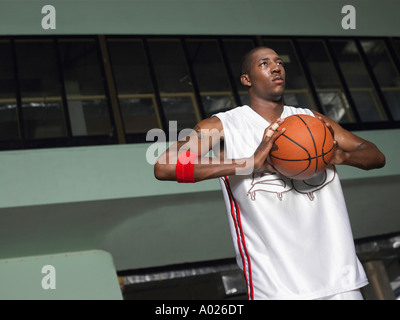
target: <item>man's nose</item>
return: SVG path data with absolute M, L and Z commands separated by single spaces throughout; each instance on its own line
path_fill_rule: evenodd
M 280 65 L 279 65 L 275 63 L 272 67 L 272 72 L 275 73 L 281 73 L 281 69 Z

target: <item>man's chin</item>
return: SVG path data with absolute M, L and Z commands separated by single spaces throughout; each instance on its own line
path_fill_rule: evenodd
M 277 94 L 272 96 L 272 100 L 276 102 L 282 102 L 283 100 L 283 92 L 279 94 Z

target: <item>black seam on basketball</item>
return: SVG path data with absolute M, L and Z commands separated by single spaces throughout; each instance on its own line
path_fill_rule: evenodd
M 288 159 L 279 157 L 272 154 L 269 155 L 269 156 L 278 160 L 287 161 L 310 161 L 318 158 L 322 158 L 324 161 L 324 158 L 323 157 L 330 153 L 334 148 L 334 146 L 332 146 L 332 148 L 326 152 L 322 153 L 322 154 L 315 157 L 311 157 L 302 159 Z M 324 162 L 326 163 L 325 160 Z
M 270 155 L 270 158 L 272 158 L 283 161 L 289 161 L 293 162 L 298 161 L 309 161 L 309 162 L 318 158 L 322 157 L 324 155 L 320 155 L 316 157 L 312 157 L 303 159 L 287 159 L 274 156 Z
M 325 154 L 324 156 L 324 150 L 326 139 L 326 135 L 327 135 L 326 131 L 326 127 L 324 123 L 323 128 L 324 126 L 324 137 L 322 145 L 322 149 L 321 152 L 323 156 L 322 159 L 325 165 L 327 164 L 327 163 L 324 158 Z
M 324 124 L 323 128 L 324 126 L 324 137 L 322 145 L 322 150 L 321 150 L 323 154 L 323 152 L 326 140 L 326 127 Z
M 324 162 L 327 166 L 328 162 L 326 162 L 324 157 L 326 157 L 324 156 L 328 154 L 334 149 L 334 145 L 333 145 L 330 150 L 326 151 L 328 152 L 323 152 L 321 156 L 322 156 L 323 163 Z
M 289 137 L 284 134 L 282 134 L 282 136 L 293 142 L 295 144 L 304 150 L 308 154 L 309 158 L 301 161 L 308 161 L 308 164 L 306 168 L 294 175 L 288 176 L 290 177 L 294 177 L 301 174 L 306 171 L 310 167 L 312 159 L 310 154 L 307 149 L 302 146 L 298 143 Z M 284 160 L 289 161 L 287 160 L 289 159 L 282 159 L 278 157 L 274 156 L 270 154 L 270 158 L 272 156 L 273 158 L 281 160 Z M 290 161 L 297 161 L 295 160 L 289 160 Z
M 329 151 L 325 152 L 324 153 L 325 141 L 326 143 L 327 129 L 325 125 L 324 126 L 324 130 L 325 136 L 324 134 L 324 139 L 322 147 L 322 155 L 323 155 L 322 159 L 325 165 L 326 165 L 329 163 L 325 161 L 325 155 L 330 153 L 334 148 L 334 145 L 332 145 L 331 149 Z
M 306 148 L 305 148 L 301 145 L 289 137 L 284 134 L 282 134 L 282 136 L 289 140 L 301 148 L 308 154 L 310 160 L 311 159 L 312 159 L 310 154 Z M 276 156 L 275 158 L 277 158 Z
M 317 148 L 316 143 L 311 130 L 307 124 L 300 116 L 296 115 L 303 123 L 306 127 L 309 132 L 313 142 L 315 154 L 317 158 L 318 152 Z M 318 170 L 318 161 L 316 161 L 316 165 L 314 173 L 316 173 Z

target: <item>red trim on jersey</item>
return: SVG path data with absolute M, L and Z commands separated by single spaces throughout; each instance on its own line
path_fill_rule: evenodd
M 229 197 L 231 208 L 231 215 L 235 225 L 235 229 L 236 233 L 238 246 L 239 250 L 242 260 L 244 276 L 246 281 L 246 288 L 248 297 L 250 297 L 249 291 L 248 286 L 249 288 L 249 283 L 247 278 L 246 265 L 244 257 L 241 246 L 240 237 L 237 222 L 235 218 L 235 212 L 232 198 L 230 190 L 226 180 L 224 179 L 227 179 L 227 177 L 221 179 L 224 181 Z
M 237 238 L 239 250 L 242 260 L 243 270 L 247 285 L 246 287 L 248 296 L 250 300 L 254 300 L 254 291 L 252 279 L 251 262 L 246 246 L 244 233 L 243 233 L 240 215 L 240 209 L 235 199 L 231 190 L 228 177 L 221 178 L 224 182 L 228 193 L 231 206 L 231 215 L 233 220 L 235 224 L 235 227 Z M 248 266 L 248 274 L 249 278 L 247 278 L 246 263 L 243 252 L 241 248 L 241 244 L 243 244 L 244 251 L 245 253 Z

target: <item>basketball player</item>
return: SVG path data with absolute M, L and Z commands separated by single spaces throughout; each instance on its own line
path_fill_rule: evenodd
M 363 268 L 356 255 L 353 239 L 344 198 L 335 165 L 349 165 L 366 170 L 383 167 L 385 163 L 385 157 L 374 144 L 355 135 L 341 127 L 338 123 L 323 115 L 305 108 L 296 108 L 284 105 L 285 71 L 282 60 L 274 50 L 264 47 L 258 47 L 247 53 L 243 60 L 241 82 L 247 87 L 250 99 L 250 106 L 242 106 L 215 115 L 198 123 L 189 136 L 173 145 L 159 158 L 155 166 L 155 176 L 160 180 L 173 180 L 183 183 L 192 183 L 207 179 L 219 178 L 224 196 L 238 264 L 243 271 L 247 285 L 248 299 L 363 299 L 359 289 L 368 283 Z M 286 129 L 276 130 L 279 124 L 284 124 L 284 118 L 294 114 L 306 114 L 320 118 L 334 135 L 335 147 L 331 162 L 326 170 L 318 176 L 306 181 L 295 181 L 278 174 L 268 161 L 268 155 L 275 141 Z M 212 160 L 206 156 L 212 148 L 221 161 Z

